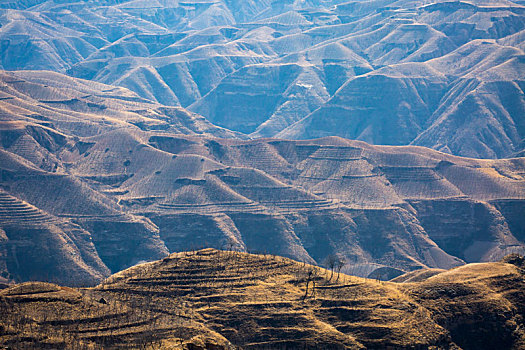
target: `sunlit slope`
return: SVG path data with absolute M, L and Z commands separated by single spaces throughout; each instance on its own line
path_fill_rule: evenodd
M 434 272 L 432 277 L 409 283 L 382 282 L 341 274 L 284 258 L 270 255 L 257 255 L 208 249 L 170 255 L 162 260 L 134 267 L 112 276 L 95 288 L 78 290 L 40 283 L 27 283 L 11 287 L 0 292 L 5 317 L 1 321 L 4 331 L 0 337 L 2 344 L 10 346 L 52 346 L 65 349 L 75 343 L 93 347 L 115 348 L 145 346 L 158 346 L 166 348 L 186 348 L 227 349 L 234 346 L 251 349 L 320 348 L 346 349 L 383 348 L 411 348 L 490 349 L 501 346 L 510 349 L 519 349 L 524 345 L 523 320 L 523 260 L 515 257 L 504 263 L 471 264 L 448 271 Z
M 65 133 L 80 136 L 92 136 L 111 130 L 127 127 L 139 130 L 163 130 L 183 134 L 214 134 L 218 137 L 236 137 L 235 133 L 214 126 L 202 117 L 177 107 L 167 107 L 140 97 L 135 93 L 127 89 L 74 78 L 48 71 L 23 71 L 11 72 L 1 71 L 0 76 L 0 89 L 2 114 L 1 121 L 36 123 L 45 127 L 56 128 Z M 4 124 L 3 128 L 9 127 L 17 123 Z
M 190 318 L 191 312 L 187 310 L 176 315 L 169 312 L 149 310 L 127 302 L 125 298 L 106 300 L 101 296 L 86 295 L 84 291 L 42 282 L 28 282 L 0 291 L 2 314 L 0 340 L 3 345 L 18 348 L 41 348 L 70 349 L 74 347 L 98 349 L 146 348 L 157 347 L 173 349 L 186 349 L 191 346 L 216 346 L 216 349 L 227 349 L 228 341 L 199 322 Z

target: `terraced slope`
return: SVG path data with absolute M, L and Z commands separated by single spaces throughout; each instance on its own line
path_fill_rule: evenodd
M 5 1 L 0 4 L 0 37 L 4 43 L 0 57 L 1 68 L 8 70 L 51 70 L 102 83 L 128 88 L 143 98 L 171 106 L 187 107 L 217 125 L 256 137 L 275 137 L 291 139 L 309 139 L 328 136 L 339 136 L 375 144 L 425 146 L 456 155 L 484 158 L 512 157 L 523 153 L 525 102 L 523 93 L 525 9 L 521 1 L 494 0 L 452 1 L 442 0 L 424 1 L 403 0 L 373 1 L 313 0 L 288 2 L 279 0 L 261 2 L 208 0 L 198 2 L 109 0 L 68 2 L 44 1 Z
M 415 348 L 491 349 L 496 345 L 518 350 L 524 343 L 523 321 L 524 299 L 523 258 L 515 257 L 504 262 L 466 265 L 452 270 L 435 272 L 418 282 L 404 283 L 382 282 L 341 274 L 284 258 L 270 255 L 252 255 L 243 253 L 207 249 L 173 254 L 159 261 L 136 266 L 112 276 L 95 288 L 77 290 L 39 283 L 25 283 L 0 291 L 1 304 L 6 316 L 1 321 L 0 341 L 4 346 L 52 345 L 57 348 L 66 348 L 73 345 L 97 348 L 115 348 L 143 346 L 156 346 L 180 349 L 225 349 L 238 347 L 247 349 L 326 348 L 340 349 Z
M 37 208 L 16 198 L 11 196 L 6 193 L 0 192 L 0 222 L 3 226 L 12 225 L 19 225 L 44 224 L 56 222 L 56 219 L 44 213 Z
M 91 239 L 90 233 L 70 221 L 46 213 L 32 205 L 0 190 L 0 251 L 2 256 L 1 267 L 1 278 L 8 280 L 15 280 L 19 281 L 41 279 L 73 285 L 90 285 L 109 275 L 110 271 L 101 260 Z
M 164 106 L 141 97 L 127 89 L 69 77 L 64 75 L 46 71 L 23 71 L 11 72 L 1 71 L 0 76 L 0 98 L 2 109 L 1 121 L 26 122 L 58 129 L 65 133 L 80 136 L 90 136 L 127 126 L 133 126 L 137 129 L 148 130 L 163 130 L 181 134 L 197 134 L 214 135 L 218 137 L 236 137 L 241 135 L 212 125 L 202 117 L 181 108 Z M 4 139 L 3 147 L 12 147 L 14 152 L 25 157 L 49 156 L 46 154 L 39 154 L 34 145 L 23 143 L 17 144 Z M 62 146 L 63 137 L 59 134 L 54 134 L 55 142 Z M 84 145 L 83 152 L 90 146 Z M 4 123 L 2 130 L 8 126 Z
M 208 329 L 198 322 L 190 320 L 184 313 L 173 315 L 143 309 L 124 301 L 114 300 L 106 301 L 103 297 L 97 298 L 85 295 L 84 291 L 42 282 L 29 282 L 0 291 L 2 316 L 0 338 L 2 345 L 15 348 L 48 348 L 61 349 L 84 348 L 98 349 L 145 348 L 157 347 L 168 348 L 183 348 L 205 346 L 214 346 L 218 349 L 226 349 L 227 340 Z
M 303 141 L 218 139 L 209 135 L 235 136 L 180 108 L 169 108 L 143 101 L 131 92 L 51 73 L 4 73 L 6 99 L 0 101 L 5 114 L 0 116 L 0 188 L 36 225 L 49 218 L 65 224 L 60 229 L 71 238 L 79 228 L 87 233 L 76 244 L 94 252 L 96 264 L 80 254 L 78 260 L 95 269 L 98 279 L 143 261 L 159 259 L 170 253 L 195 248 L 210 247 L 265 252 L 323 265 L 332 254 L 346 260 L 343 273 L 387 279 L 418 268 L 449 268 L 471 262 L 497 261 L 509 253 L 523 253 L 525 249 L 524 218 L 525 199 L 524 159 L 478 160 L 452 156 L 420 147 L 398 147 L 376 146 L 335 137 Z M 11 232 L 3 241 L 8 247 L 3 258 L 3 275 L 18 281 L 29 280 L 34 272 L 21 272 L 22 266 L 15 263 L 15 256 L 23 255 L 25 247 L 43 259 L 49 256 L 37 239 L 32 245 L 19 245 Z M 80 284 L 62 276 L 54 267 L 48 275 L 52 281 Z M 92 111 L 88 94 L 97 94 L 97 103 L 108 108 Z M 71 99 L 86 99 L 86 104 L 64 103 L 64 96 Z M 7 216 L 21 215 L 16 210 Z M 24 268 L 33 269 L 28 261 Z

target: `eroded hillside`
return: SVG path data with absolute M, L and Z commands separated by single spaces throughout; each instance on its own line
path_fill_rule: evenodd
M 524 67 L 525 8 L 522 2 L 501 0 L 446 1 L 381 0 L 373 1 L 313 0 L 288 2 L 280 0 L 264 1 L 78 1 L 5 1 L 0 4 L 0 38 L 3 42 L 0 63 L 5 70 L 51 70 L 94 81 L 129 88 L 143 98 L 167 105 L 187 107 L 217 125 L 255 137 L 276 137 L 290 139 L 306 139 L 335 136 L 361 140 L 373 144 L 425 146 L 456 155 L 481 158 L 501 158 L 523 155 L 525 126 Z
M 325 264 L 328 257 L 335 255 L 347 262 L 342 271 L 350 274 L 385 279 L 419 268 L 449 268 L 472 262 L 497 261 L 508 253 L 524 253 L 525 159 L 478 160 L 453 156 L 420 147 L 376 146 L 335 137 L 304 141 L 269 139 L 246 141 L 235 138 L 236 134 L 212 125 L 199 116 L 177 107 L 167 107 L 143 100 L 128 90 L 71 78 L 50 72 L 4 72 L 2 78 L 0 136 L 0 264 L 3 279 L 19 281 L 31 280 L 45 272 L 47 280 L 73 285 L 94 283 L 104 277 L 140 262 L 158 259 L 170 253 L 195 248 L 210 247 L 273 253 L 309 263 Z
M 383 282 L 346 275 L 280 257 L 208 249 L 174 254 L 156 262 L 136 266 L 112 276 L 93 289 L 74 289 L 41 282 L 31 282 L 13 286 L 0 291 L 0 307 L 4 316 L 0 321 L 0 344 L 13 347 L 94 348 L 127 348 L 220 349 L 246 348 L 251 349 L 357 349 L 392 348 L 489 349 L 497 348 L 520 349 L 525 343 L 523 321 L 525 301 L 523 296 L 524 282 L 523 258 L 515 257 L 499 263 L 471 264 L 447 271 L 420 272 L 418 280 L 404 283 Z M 416 277 L 412 274 L 399 280 Z

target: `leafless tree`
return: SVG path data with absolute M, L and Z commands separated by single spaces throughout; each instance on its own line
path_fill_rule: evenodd
M 310 284 L 312 284 L 312 289 L 311 296 L 315 296 L 315 278 L 317 277 L 318 273 L 318 269 L 312 266 L 307 270 L 306 275 L 306 284 L 305 295 L 303 296 L 303 300 L 307 300 Z
M 340 276 L 340 272 L 341 270 L 346 264 L 347 263 L 345 259 L 343 258 L 338 258 L 336 263 L 335 267 L 337 271 L 337 273 L 336 284 L 338 281 Z
M 325 266 L 327 266 L 331 273 L 329 278 L 329 282 L 331 282 L 333 275 L 334 269 L 338 261 L 337 255 L 331 254 L 324 259 Z

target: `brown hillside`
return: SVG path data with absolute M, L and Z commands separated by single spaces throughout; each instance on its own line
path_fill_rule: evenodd
M 0 306 L 3 316 L 0 322 L 0 343 L 8 348 L 19 349 L 23 348 L 34 349 L 81 349 L 122 348 L 143 349 L 160 348 L 179 348 L 186 343 L 197 345 L 206 343 L 219 346 L 228 343 L 225 339 L 183 314 L 178 316 L 154 312 L 115 300 L 108 301 L 84 295 L 82 291 L 41 282 L 28 282 L 0 291 Z
M 420 282 L 400 283 L 383 282 L 345 275 L 280 257 L 204 249 L 197 251 L 173 254 L 162 260 L 137 266 L 113 275 L 96 288 L 78 290 L 40 283 L 24 283 L 0 292 L 2 306 L 6 311 L 0 338 L 4 345 L 31 346 L 47 344 L 57 347 L 85 346 L 109 348 L 145 346 L 151 348 L 176 348 L 197 349 L 198 342 L 205 348 L 216 349 L 234 346 L 250 349 L 269 349 L 418 348 L 491 349 L 498 344 L 510 349 L 518 349 L 524 345 L 523 321 L 525 302 L 523 291 L 525 287 L 524 270 L 518 266 L 506 263 L 471 264 L 440 273 Z
M 467 263 L 497 261 L 509 253 L 525 254 L 525 158 L 480 160 L 452 156 L 421 147 L 376 146 L 335 137 L 300 141 L 269 139 L 247 140 L 234 139 L 234 134 L 213 126 L 200 117 L 177 107 L 168 108 L 139 98 L 128 90 L 68 77 L 54 72 L 1 72 L 0 83 L 5 99 L 0 99 L 0 106 L 5 113 L 0 116 L 0 188 L 9 196 L 65 224 L 61 229 L 67 241 L 73 240 L 80 250 L 95 250 L 103 266 L 82 255 L 77 260 L 86 275 L 97 276 L 73 284 L 90 283 L 140 262 L 156 260 L 174 252 L 207 247 L 252 252 L 266 252 L 321 265 L 333 254 L 347 261 L 341 272 L 385 280 L 419 268 L 447 269 Z M 19 220 L 6 234 L 0 242 L 2 276 L 20 282 L 39 274 L 31 263 L 8 263 L 29 255 L 29 246 L 37 256 L 48 257 L 43 244 L 27 245 L 13 233 L 25 222 Z M 49 280 L 72 285 L 71 281 L 55 268 L 49 270 Z M 84 240 L 75 240 L 74 226 L 85 231 Z M 28 216 L 36 223 L 43 222 L 39 214 L 32 216 L 30 209 Z M 93 103 L 104 104 L 104 110 L 91 107 Z

